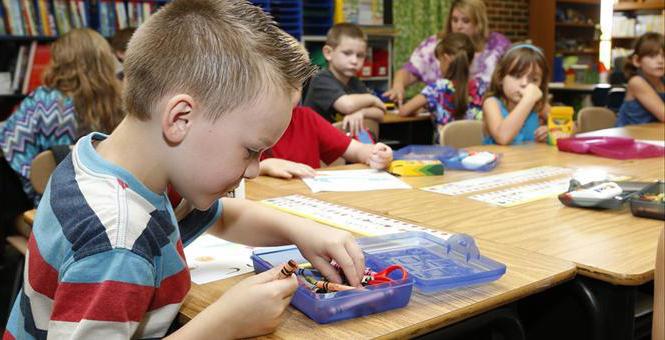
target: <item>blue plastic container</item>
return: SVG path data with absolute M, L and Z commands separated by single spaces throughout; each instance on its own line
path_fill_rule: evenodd
M 496 153 L 494 161 L 479 167 L 473 167 L 465 166 L 462 161 L 470 154 L 467 151 L 446 146 L 432 145 L 408 145 L 394 152 L 393 157 L 396 160 L 438 160 L 442 162 L 445 168 L 455 170 L 485 171 L 489 171 L 495 168 L 500 162 L 500 155 Z
M 413 287 L 423 293 L 428 294 L 447 289 L 490 282 L 499 278 L 505 273 L 506 267 L 502 264 L 480 255 L 472 238 L 463 234 L 457 234 L 445 240 L 423 232 L 405 232 L 357 239 L 365 254 L 366 265 L 376 271 L 380 271 L 392 264 L 401 264 L 408 272 L 408 279 L 401 280 L 401 273 L 393 272 L 390 277 L 397 281 L 395 283 L 370 286 L 365 290 L 354 290 L 336 293 L 332 296 L 314 293 L 303 286 L 299 286 L 291 302 L 293 306 L 318 323 L 326 323 L 358 317 L 406 306 L 409 301 Z M 258 250 L 252 255 L 255 271 L 261 272 L 282 264 L 293 258 L 298 263 L 307 262 L 294 246 L 275 249 Z
M 413 286 L 413 279 L 409 278 L 394 283 L 369 286 L 364 290 L 359 289 L 328 294 L 317 294 L 302 286 L 298 287 L 292 299 L 291 304 L 310 318 L 318 323 L 323 324 L 367 315 L 406 306 L 409 302 Z M 292 259 L 299 263 L 307 262 L 295 246 L 277 250 L 255 251 L 251 258 L 256 272 L 258 273 L 280 265 Z M 366 257 L 366 266 L 378 271 L 385 269 L 376 264 L 371 257 Z
M 499 279 L 506 271 L 505 265 L 481 255 L 472 237 L 465 234 L 456 234 L 445 240 L 427 233 L 412 231 L 358 239 L 358 243 L 365 253 L 380 267 L 386 267 L 392 264 L 398 264 L 404 267 L 415 282 L 414 285 L 419 292 L 427 294 L 438 292 L 442 290 L 485 283 Z

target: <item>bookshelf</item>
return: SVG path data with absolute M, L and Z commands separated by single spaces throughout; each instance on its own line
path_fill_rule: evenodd
M 631 1 L 620 1 L 614 4 L 613 9 L 612 50 L 612 67 L 616 62 L 616 58 L 628 56 L 632 51 L 633 45 L 637 37 L 647 32 L 653 31 L 661 33 L 665 31 L 663 18 L 665 15 L 665 2 L 662 0 L 635 0 Z
M 539 15 L 530 15 L 529 20 L 529 38 L 536 45 L 542 48 L 549 63 L 552 76 L 554 81 L 560 81 L 561 71 L 556 72 L 554 58 L 558 60 L 573 57 L 577 59 L 577 63 L 588 65 L 590 70 L 595 69 L 599 54 L 600 30 L 600 0 L 559 0 L 553 1 L 529 0 L 529 13 L 539 13 Z
M 76 28 L 92 28 L 109 39 L 116 31 L 128 27 L 137 27 L 169 0 L 0 0 L 0 48 L 3 52 L 0 63 L 0 120 L 5 119 L 27 94 L 40 83 L 40 76 L 50 57 L 48 45 L 69 30 Z

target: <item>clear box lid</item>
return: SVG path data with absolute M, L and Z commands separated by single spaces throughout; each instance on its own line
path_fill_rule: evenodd
M 422 293 L 432 293 L 447 289 L 484 283 L 499 279 L 506 272 L 506 265 L 480 255 L 472 237 L 465 234 L 456 234 L 445 240 L 424 232 L 412 231 L 357 239 L 358 243 L 371 261 L 376 261 L 379 266 L 387 267 L 392 264 L 398 264 L 404 267 L 414 281 L 414 287 Z

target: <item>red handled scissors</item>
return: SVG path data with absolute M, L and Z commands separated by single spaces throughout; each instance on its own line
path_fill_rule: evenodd
M 408 276 L 407 271 L 400 265 L 391 265 L 382 271 L 374 273 L 371 275 L 365 275 L 363 278 L 363 283 L 368 283 L 366 284 L 372 285 L 392 282 L 396 281 L 389 277 L 389 274 L 396 270 L 402 271 L 402 276 L 400 280 L 405 280 Z

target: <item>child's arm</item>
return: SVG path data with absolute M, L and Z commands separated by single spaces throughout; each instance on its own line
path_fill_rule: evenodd
M 393 152 L 391 148 L 383 143 L 372 144 L 363 144 L 355 140 L 352 140 L 342 157 L 347 161 L 353 163 L 364 163 L 375 169 L 383 169 L 387 168 L 393 158 Z
M 334 259 L 341 266 L 348 281 L 354 286 L 359 286 L 364 268 L 364 256 L 350 233 L 322 225 L 313 221 L 301 218 L 266 207 L 258 203 L 240 199 L 223 199 L 223 212 L 222 216 L 209 231 L 214 235 L 234 242 L 246 244 L 252 246 L 273 246 L 291 244 L 295 244 L 303 255 L 326 277 L 335 282 L 342 282 L 338 272 L 330 265 L 330 260 Z
M 537 102 L 542 97 L 542 93 L 538 87 L 533 84 L 529 84 L 526 88 L 520 101 L 504 120 L 501 114 L 501 110 L 496 99 L 490 98 L 483 103 L 483 113 L 486 126 L 488 131 L 497 144 L 506 145 L 510 144 L 521 129 L 526 119 Z
M 349 94 L 341 96 L 333 103 L 333 108 L 338 112 L 344 115 L 346 115 L 354 113 L 361 109 L 375 107 L 379 109 L 383 112 L 385 112 L 385 106 L 383 102 L 377 97 L 373 95 L 368 93 L 362 94 Z
M 391 89 L 383 93 L 383 96 L 387 97 L 391 100 L 397 103 L 398 106 L 401 107 L 403 103 L 405 89 L 418 81 L 418 78 L 406 69 L 402 68 L 396 72 L 393 82 L 393 85 Z
M 399 116 L 410 116 L 414 114 L 421 108 L 427 105 L 427 99 L 423 94 L 418 94 L 406 103 L 399 108 Z
M 260 175 L 288 179 L 295 177 L 303 178 L 304 177 L 312 177 L 316 175 L 315 170 L 308 165 L 278 158 L 269 158 L 260 162 Z
M 660 121 L 665 121 L 665 105 L 663 101 L 652 87 L 648 83 L 643 77 L 635 76 L 628 81 L 628 91 L 633 94 L 642 106 Z

